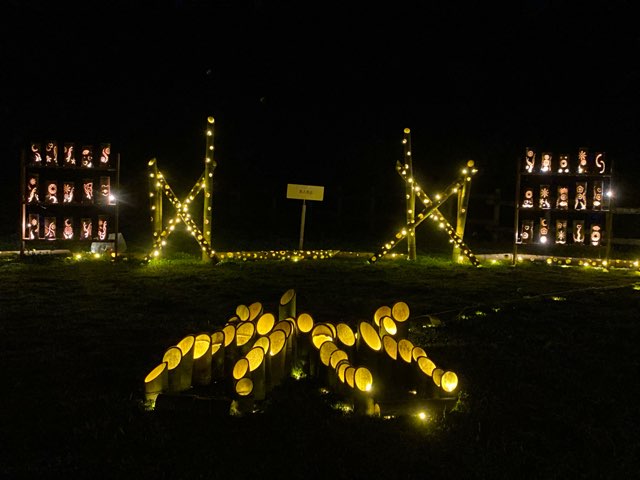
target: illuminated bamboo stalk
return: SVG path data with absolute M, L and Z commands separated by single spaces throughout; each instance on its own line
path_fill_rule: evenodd
M 271 389 L 281 384 L 286 375 L 286 360 L 287 352 L 286 347 L 288 338 L 285 331 L 281 330 L 274 330 L 269 334 L 270 344 L 270 348 L 269 352 L 270 360 L 270 371 L 268 388 Z
M 192 383 L 195 385 L 210 385 L 212 378 L 212 360 L 211 337 L 209 334 L 203 333 L 205 334 L 200 334 L 195 337 L 193 368 L 193 376 Z
M 205 167 L 203 185 L 204 202 L 203 211 L 203 227 L 204 241 L 211 246 L 212 220 L 212 206 L 213 174 L 217 164 L 214 158 L 214 118 L 210 115 L 207 119 L 206 141 L 205 162 Z M 203 251 L 202 256 L 203 261 L 217 261 L 209 252 Z
M 415 261 L 416 259 L 415 217 L 415 193 L 412 184 L 408 182 L 406 185 L 406 212 L 407 216 L 406 221 L 407 234 L 408 260 Z M 405 167 L 408 171 L 409 176 L 413 179 L 413 172 L 411 148 L 411 137 L 409 128 L 404 128 L 404 136 L 402 141 L 404 149 L 404 163 Z
M 169 387 L 168 366 L 167 362 L 162 362 L 151 371 L 144 380 L 145 390 L 145 399 L 149 408 L 153 409 L 156 400 L 159 394 L 167 391 Z
M 279 305 L 278 320 L 280 321 L 284 320 L 288 318 L 295 318 L 296 312 L 296 294 L 295 290 L 291 289 L 285 292 L 280 299 Z
M 463 242 L 465 229 L 470 194 L 471 180 L 471 175 L 469 175 L 461 188 L 458 192 L 457 212 L 456 223 L 456 234 Z M 460 263 L 461 250 L 458 244 L 454 242 L 452 254 L 452 261 L 456 263 Z M 474 166 L 473 160 L 469 160 L 467 163 L 467 169 L 470 173 Z

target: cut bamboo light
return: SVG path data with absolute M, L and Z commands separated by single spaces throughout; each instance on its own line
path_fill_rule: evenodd
M 232 401 L 230 414 L 255 412 L 256 402 L 264 402 L 268 393 L 288 376 L 301 379 L 300 370 L 337 392 L 347 402 L 337 407 L 365 415 L 377 415 L 382 400 L 385 412 L 404 395 L 417 395 L 416 399 L 431 397 L 435 400 L 451 402 L 459 388 L 458 376 L 452 371 L 437 367 L 423 348 L 392 332 L 395 325 L 408 323 L 410 311 L 406 302 L 395 302 L 392 307 L 380 307 L 374 314 L 373 322 L 362 321 L 357 324 L 357 334 L 347 323 L 315 322 L 308 312 L 278 321 L 272 313 L 265 313 L 261 302 L 255 302 L 249 306 L 239 305 L 235 314 L 221 330 L 195 335 L 188 335 L 165 351 L 161 363 L 152 369 L 144 379 L 145 405 L 160 409 L 191 405 L 207 390 L 199 389 L 187 392 L 191 387 L 216 384 L 210 391 L 223 394 L 226 401 Z M 302 339 L 301 348 L 291 350 L 290 346 L 294 338 Z M 282 298 L 293 300 L 295 292 L 289 291 Z M 282 314 L 296 313 L 293 309 Z
M 288 318 L 295 318 L 296 312 L 296 294 L 295 290 L 291 289 L 285 292 L 280 299 L 279 305 L 278 318 L 280 320 L 284 320 Z
M 163 362 L 156 367 L 146 376 L 144 381 L 145 387 L 145 399 L 148 405 L 148 407 L 152 409 L 159 394 L 165 392 L 169 389 L 168 364 L 167 362 Z
M 193 378 L 192 380 L 194 385 L 208 385 L 211 383 L 212 375 L 212 361 L 211 336 L 207 333 L 196 336 L 195 339 L 193 358 Z

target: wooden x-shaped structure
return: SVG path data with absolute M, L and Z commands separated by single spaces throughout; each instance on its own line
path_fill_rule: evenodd
M 408 256 L 409 260 L 415 260 L 415 228 L 425 220 L 430 217 L 440 228 L 445 230 L 454 246 L 453 253 L 453 261 L 458 261 L 462 255 L 466 256 L 475 267 L 480 266 L 479 261 L 463 240 L 469 198 L 471 177 L 478 171 L 474 168 L 474 162 L 470 160 L 461 171 L 461 175 L 446 188 L 443 194 L 436 194 L 433 201 L 416 181 L 413 174 L 410 145 L 410 129 L 405 129 L 403 143 L 405 147 L 405 163 L 396 162 L 396 170 L 406 183 L 407 191 L 407 225 L 396 233 L 394 239 L 387 242 L 367 261 L 373 264 L 383 257 L 403 239 L 407 237 L 408 245 Z M 439 211 L 439 207 L 455 193 L 458 197 L 457 225 L 455 229 Z M 415 197 L 423 203 L 424 209 L 416 217 L 415 212 Z
M 185 198 L 181 201 L 173 191 L 162 172 L 158 168 L 156 158 L 149 161 L 149 194 L 154 241 L 152 250 L 144 259 L 149 260 L 159 256 L 167 243 L 167 239 L 180 222 L 184 223 L 187 230 L 194 238 L 201 247 L 203 260 L 218 263 L 219 259 L 211 244 L 211 222 L 212 214 L 211 201 L 213 181 L 213 174 L 217 164 L 213 158 L 213 130 L 214 118 L 209 116 L 207 120 L 206 139 L 205 166 L 204 171 Z M 203 226 L 201 231 L 189 211 L 189 207 L 200 192 L 203 192 L 204 203 L 203 208 Z M 175 216 L 169 219 L 167 223 L 163 224 L 163 197 L 168 198 L 175 211 Z

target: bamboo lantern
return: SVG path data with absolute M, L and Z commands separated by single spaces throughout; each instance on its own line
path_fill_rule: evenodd
M 435 368 L 432 373 L 432 379 L 435 385 L 439 387 L 441 387 L 441 380 L 444 374 L 445 373 L 443 369 L 439 368 Z
M 251 347 L 251 341 L 254 337 L 256 329 L 255 324 L 250 321 L 240 322 L 236 330 L 236 346 L 242 356 L 247 353 Z
M 370 416 L 374 414 L 374 401 L 371 393 L 373 386 L 373 376 L 370 371 L 370 370 L 365 367 L 358 367 L 354 373 L 355 394 L 354 407 L 354 412 L 356 413 Z
M 221 380 L 225 374 L 224 368 L 225 364 L 225 335 L 223 331 L 216 331 L 211 334 L 211 346 L 212 380 Z
M 441 387 L 444 392 L 450 394 L 456 390 L 458 386 L 458 377 L 454 372 L 450 371 L 446 371 L 441 378 Z
M 398 332 L 398 328 L 396 322 L 392 318 L 388 316 L 383 316 L 379 321 L 379 331 L 380 337 L 387 335 L 395 336 Z
M 182 358 L 182 351 L 176 346 L 172 346 L 167 349 L 164 354 L 162 360 L 163 362 L 167 363 L 168 377 L 168 387 L 167 392 L 174 393 L 179 392 L 182 384 L 180 377 L 182 372 L 179 368 Z
M 355 350 L 356 338 L 352 328 L 348 324 L 344 323 L 338 323 L 336 326 L 336 330 L 337 334 L 336 337 L 339 343 L 340 347 L 344 350 L 351 356 L 355 355 Z
M 208 385 L 211 383 L 212 375 L 212 361 L 211 340 L 211 336 L 205 333 L 197 335 L 195 338 L 193 357 L 193 376 L 192 383 L 195 385 Z
M 263 313 L 259 318 L 256 324 L 256 331 L 258 335 L 263 336 L 268 335 L 274 327 L 276 321 L 274 315 L 270 313 Z
M 254 387 L 252 379 L 247 376 L 235 381 L 234 387 L 235 399 L 231 402 L 230 413 L 233 415 L 244 415 L 250 413 L 252 413 L 254 405 L 253 393 Z
M 233 378 L 236 382 L 247 375 L 249 372 L 249 360 L 245 357 L 241 357 L 243 358 L 238 359 L 233 368 L 232 374 Z
M 404 301 L 399 301 L 394 304 L 391 309 L 391 315 L 392 319 L 396 322 L 397 330 L 397 335 L 401 338 L 407 338 L 408 334 L 408 325 L 407 321 L 410 315 L 410 310 L 408 305 Z
M 433 382 L 431 379 L 433 373 L 436 368 L 435 364 L 432 360 L 425 356 L 426 357 L 418 357 L 417 362 L 418 368 L 421 373 L 419 381 L 418 380 L 417 391 L 423 396 L 429 396 L 433 394 Z
M 416 361 L 421 357 L 427 357 L 427 355 L 425 351 L 422 347 L 416 346 L 412 349 L 411 355 L 414 362 L 418 362 Z
M 265 389 L 268 393 L 271 389 L 270 385 L 272 384 L 271 377 L 271 357 L 269 353 L 271 349 L 269 337 L 265 336 L 258 338 L 254 343 L 252 349 L 254 349 L 257 347 L 262 348 L 264 354 L 265 382 Z
M 249 308 L 249 321 L 253 321 L 260 317 L 264 312 L 263 311 L 263 307 L 262 303 L 258 302 L 253 302 L 255 303 L 250 304 L 248 308 Z
M 168 366 L 168 362 L 162 362 L 151 371 L 146 377 L 144 381 L 145 387 L 145 398 L 148 408 L 153 409 L 156 400 L 159 394 L 167 391 L 169 387 Z
M 176 346 L 181 349 L 182 357 L 179 368 L 183 370 L 184 374 L 181 374 L 181 390 L 188 390 L 192 384 L 194 351 L 195 341 L 195 336 L 191 335 L 188 335 L 181 340 Z
M 284 320 L 287 318 L 295 318 L 296 312 L 296 293 L 294 289 L 289 289 L 284 293 L 280 299 L 279 305 L 278 318 L 280 320 Z
M 311 332 L 311 336 L 312 342 L 315 348 L 319 350 L 321 346 L 326 340 L 333 341 L 335 337 L 334 331 L 329 324 L 324 323 L 320 323 L 316 324 Z
M 281 331 L 286 335 L 286 341 L 283 354 L 285 363 L 284 368 L 284 372 L 288 372 L 287 374 L 291 373 L 292 368 L 296 354 L 296 350 L 295 321 L 284 320 L 278 322 L 274 327 L 272 332 Z
M 237 360 L 241 356 L 235 344 L 236 342 L 236 337 L 237 323 L 235 324 L 227 324 L 223 327 L 222 331 L 224 335 L 224 359 L 225 377 L 231 377 L 231 370 Z M 232 384 L 228 384 L 231 388 Z
M 236 307 L 235 314 L 240 321 L 248 321 L 249 319 L 250 313 L 249 309 L 246 305 L 242 304 Z
M 331 371 L 329 375 L 329 379 L 328 383 L 330 387 L 334 388 L 338 386 L 337 378 L 338 380 L 337 372 L 337 368 L 340 363 L 344 361 L 348 362 L 349 358 L 347 352 L 341 349 L 337 349 L 331 353 L 329 360 L 329 364 L 331 368 Z
M 399 381 L 400 387 L 404 389 L 413 389 L 412 380 L 412 353 L 414 346 L 408 339 L 404 338 L 398 341 L 398 352 L 397 373 L 396 375 Z
M 260 401 L 265 399 L 266 395 L 266 374 L 265 351 L 260 347 L 254 347 L 245 356 L 249 363 L 249 368 L 250 376 L 253 382 L 253 395 L 256 400 Z
M 355 387 L 355 376 L 356 368 L 352 366 L 348 366 L 350 367 L 347 367 L 344 373 L 345 379 L 345 383 L 352 389 L 356 388 Z
M 274 330 L 269 334 L 270 346 L 269 352 L 270 362 L 270 383 L 269 388 L 271 389 L 280 384 L 285 377 L 286 373 L 287 341 L 286 333 L 282 330 Z
M 321 368 L 318 364 L 318 376 L 321 380 L 323 382 L 328 385 L 331 385 L 331 380 L 333 376 L 333 372 L 330 369 L 330 360 L 331 356 L 335 351 L 339 350 L 335 342 L 328 340 L 323 343 L 319 349 L 319 357 L 320 361 L 325 368 Z
M 380 319 L 386 316 L 390 317 L 392 315 L 390 306 L 380 306 L 374 313 L 373 319 L 376 326 L 379 327 L 380 325 Z
M 296 319 L 296 325 L 299 335 L 297 338 L 297 351 L 294 360 L 294 364 L 292 367 L 292 371 L 297 370 L 301 370 L 303 374 L 309 374 L 309 363 L 312 356 L 311 347 L 311 337 L 310 333 L 314 326 L 314 321 L 311 315 L 307 313 L 301 313 Z
M 358 336 L 356 342 L 356 351 L 357 363 L 368 365 L 373 371 L 378 372 L 378 358 L 382 348 L 382 343 L 378 333 L 371 323 L 363 321 L 358 324 Z
M 394 387 L 397 382 L 396 378 L 398 366 L 397 357 L 398 359 L 398 342 L 392 335 L 385 335 L 382 337 L 383 353 L 380 364 L 380 370 L 378 386 L 378 395 L 385 395 L 394 389 Z

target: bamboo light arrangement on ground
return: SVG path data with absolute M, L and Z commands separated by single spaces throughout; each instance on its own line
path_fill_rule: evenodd
M 446 188 L 443 194 L 436 194 L 433 201 L 414 178 L 411 151 L 410 129 L 405 128 L 403 141 L 405 158 L 404 163 L 397 162 L 396 170 L 405 182 L 407 191 L 406 195 L 407 203 L 407 224 L 395 234 L 395 238 L 387 242 L 369 259 L 369 263 L 374 263 L 381 259 L 403 239 L 407 237 L 408 247 L 408 260 L 416 260 L 415 233 L 415 228 L 425 220 L 430 217 L 440 228 L 445 230 L 448 235 L 453 246 L 453 260 L 459 262 L 463 260 L 463 254 L 476 267 L 480 265 L 478 260 L 467 245 L 463 241 L 470 191 L 470 184 L 472 177 L 477 171 L 472 160 L 468 161 L 465 167 L 461 169 L 461 175 Z M 439 211 L 439 207 L 455 193 L 458 199 L 456 229 L 451 225 Z M 424 204 L 424 210 L 416 216 L 415 211 L 416 197 Z
M 408 305 L 403 302 L 379 307 L 368 320 L 362 320 L 353 328 L 346 323 L 317 322 L 309 312 L 297 313 L 296 291 L 290 289 L 281 296 L 276 313 L 267 312 L 261 302 L 239 305 L 224 325 L 214 332 L 187 336 L 166 350 L 161 362 L 143 379 L 147 409 L 165 409 L 186 396 L 210 397 L 215 399 L 230 414 L 248 414 L 259 410 L 270 392 L 289 378 L 308 378 L 335 392 L 349 411 L 364 415 L 386 415 L 399 404 L 408 400 L 455 402 L 459 388 L 457 374 L 439 367 L 422 347 L 416 346 L 408 339 L 408 323 L 411 319 Z

